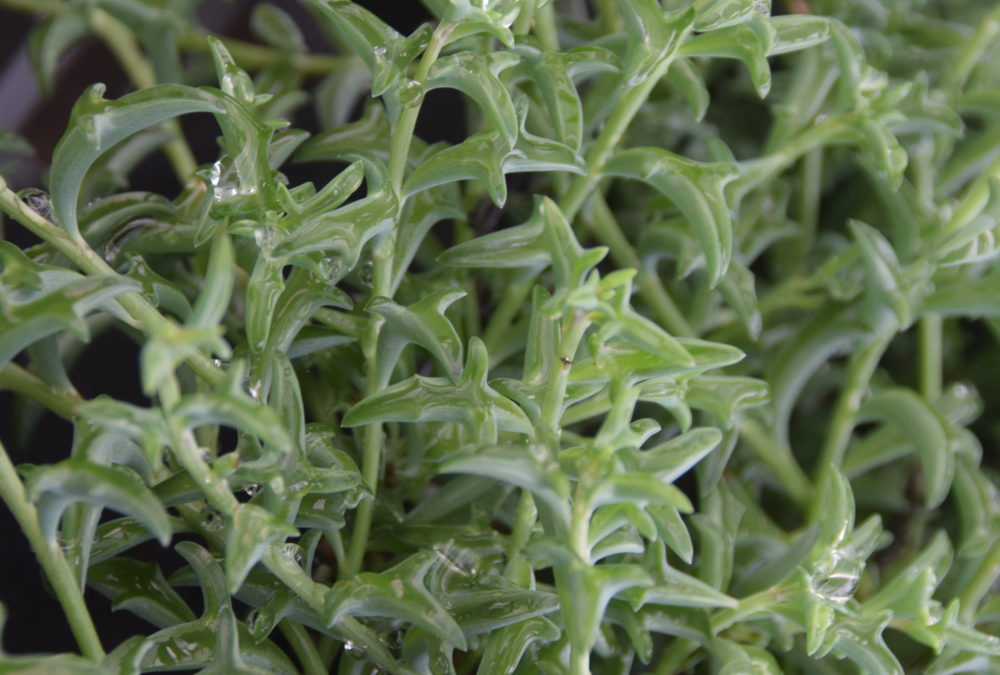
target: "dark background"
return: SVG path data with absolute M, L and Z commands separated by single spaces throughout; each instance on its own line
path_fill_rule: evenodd
M 68 121 L 70 109 L 82 92 L 95 81 L 107 84 L 106 98 L 115 98 L 131 90 L 125 76 L 107 49 L 90 38 L 71 48 L 62 58 L 54 96 L 43 96 L 34 80 L 27 54 L 28 37 L 36 19 L 0 9 L 0 131 L 17 131 L 30 141 L 37 157 L 0 167 L 12 189 L 44 186 L 43 172 Z M 42 577 L 41 569 L 10 512 L 0 502 L 0 602 L 7 611 L 7 623 L 2 634 L 2 648 L 11 654 L 77 652 L 77 647 L 61 609 Z M 140 391 L 137 364 L 139 346 L 120 331 L 110 330 L 93 340 L 71 371 L 71 379 L 86 399 L 102 394 L 138 404 L 149 404 Z M 72 441 L 72 424 L 18 400 L 8 392 L 0 391 L 0 438 L 15 464 L 28 462 L 38 464 L 58 461 L 68 456 Z M 436 92 L 426 100 L 416 133 L 426 140 L 460 140 L 463 130 L 459 98 Z M 134 634 L 150 634 L 155 628 L 126 611 L 112 612 L 109 600 L 90 590 L 85 595 L 106 651 Z M 197 10 L 202 25 L 212 32 L 250 41 L 248 22 L 252 2 L 210 0 Z M 359 1 L 400 31 L 407 34 L 430 17 L 417 0 L 363 0 Z M 179 188 L 162 156 L 145 162 L 132 177 L 131 189 L 150 190 L 172 196 Z M 199 161 L 208 162 L 215 160 L 217 129 L 208 117 L 204 122 L 182 120 Z M 274 1 L 296 19 L 313 50 L 333 51 L 312 17 L 294 0 Z M 3 223 L 2 237 L 24 248 L 38 242 L 33 235 L 8 220 Z M 309 130 L 313 126 L 311 107 L 306 105 L 294 125 Z M 309 180 L 308 171 L 291 167 L 293 183 Z M 167 569 L 178 564 L 170 553 L 162 562 Z M 153 557 L 165 555 L 153 547 L 140 553 Z

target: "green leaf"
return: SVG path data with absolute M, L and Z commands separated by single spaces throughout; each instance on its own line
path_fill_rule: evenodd
M 194 112 L 225 113 L 227 108 L 219 96 L 206 91 L 182 85 L 164 84 L 141 90 L 114 101 L 103 99 L 104 85 L 96 84 L 89 88 L 74 107 L 69 127 L 53 151 L 51 178 L 53 212 L 58 223 L 72 236 L 79 237 L 76 211 L 80 187 L 89 168 L 100 156 L 115 144 L 140 130 L 176 116 Z
M 826 17 L 802 14 L 771 17 L 770 22 L 775 31 L 772 45 L 768 53 L 772 56 L 791 52 L 812 47 L 828 40 L 831 33 L 831 23 Z
M 373 76 L 371 96 L 380 96 L 397 87 L 405 80 L 407 67 L 423 50 L 428 40 L 430 31 L 423 27 L 405 38 L 368 10 L 349 0 L 311 0 L 310 5 L 318 10 L 321 17 L 327 21 L 343 44 L 367 65 Z
M 66 51 L 90 32 L 89 22 L 83 8 L 74 8 L 69 11 L 57 13 L 47 19 L 31 31 L 29 38 L 29 52 L 36 77 L 44 94 L 51 94 L 54 88 L 60 58 Z
M 703 77 L 697 70 L 690 59 L 682 58 L 673 62 L 665 77 L 665 81 L 681 95 L 691 108 L 694 117 L 694 121 L 698 122 L 702 121 L 707 111 L 710 101 L 710 95 Z
M 742 61 L 750 72 L 752 82 L 758 95 L 762 98 L 766 97 L 771 87 L 771 75 L 767 57 L 774 45 L 776 30 L 769 20 L 753 12 L 745 22 L 698 35 L 690 39 L 678 48 L 678 53 L 687 57 L 711 57 L 736 59 Z
M 479 447 L 471 452 L 448 458 L 441 467 L 441 473 L 460 473 L 476 475 L 500 481 L 529 490 L 536 498 L 549 505 L 564 524 L 570 521 L 569 502 L 570 484 L 565 475 L 558 470 L 558 464 L 546 463 L 529 445 L 511 446 Z
M 695 162 L 660 148 L 646 147 L 621 150 L 605 164 L 604 172 L 609 175 L 626 177 L 646 182 L 675 203 L 685 216 L 705 256 L 708 273 L 713 287 L 721 279 L 727 268 L 732 254 L 733 236 L 730 212 L 723 189 L 725 185 L 736 177 L 735 169 L 731 164 Z
M 467 647 L 466 639 L 460 627 L 441 604 L 432 596 L 424 585 L 424 577 L 437 558 L 432 551 L 424 551 L 410 557 L 390 569 L 380 573 L 363 572 L 354 579 L 338 582 L 326 593 L 324 619 L 328 625 L 335 626 L 343 616 L 368 617 L 373 616 L 399 619 L 420 627 L 439 637 L 452 647 L 463 650 Z
M 623 80 L 628 87 L 636 86 L 657 71 L 675 55 L 692 28 L 696 13 L 691 9 L 667 13 L 656 0 L 619 0 L 628 35 L 627 50 L 622 70 Z
M 439 256 L 439 261 L 446 265 L 465 268 L 508 268 L 552 266 L 556 278 L 557 288 L 573 288 L 581 284 L 587 275 L 606 255 L 608 249 L 602 246 L 589 249 L 582 248 L 568 222 L 556 204 L 546 196 L 535 199 L 535 207 L 530 218 L 522 224 L 501 230 L 452 247 Z
M 226 535 L 225 573 L 227 586 L 230 593 L 235 593 L 243 583 L 247 575 L 269 546 L 283 541 L 287 538 L 297 536 L 298 532 L 294 527 L 263 508 L 252 504 L 240 504 L 233 513 Z
M 276 449 L 286 451 L 292 447 L 292 442 L 285 427 L 281 424 L 272 410 L 253 399 L 240 388 L 237 377 L 233 377 L 238 369 L 233 369 L 229 374 L 228 381 L 224 387 L 214 392 L 185 394 L 168 412 L 168 417 L 183 428 L 191 429 L 206 425 L 223 424 L 256 436 Z
M 691 407 L 709 412 L 720 424 L 730 428 L 736 423 L 741 412 L 746 409 L 763 405 L 769 401 L 769 390 L 767 384 L 754 378 L 716 375 L 703 375 L 691 381 L 688 387 L 685 400 Z
M 556 612 L 559 608 L 558 598 L 555 594 L 536 590 L 522 590 L 507 588 L 492 590 L 475 590 L 447 594 L 447 605 L 454 620 L 460 626 L 467 637 L 488 634 L 508 626 L 514 625 Z
M 208 263 L 203 286 L 196 301 L 190 318 L 186 325 L 198 329 L 210 328 L 219 324 L 227 311 L 232 290 L 235 259 L 232 243 L 226 235 L 220 231 L 214 241 Z
M 39 524 L 45 537 L 52 542 L 56 541 L 58 524 L 64 510 L 74 503 L 85 502 L 108 508 L 134 517 L 141 521 L 152 531 L 163 546 L 168 545 L 171 535 L 170 521 L 159 501 L 148 488 L 138 480 L 121 471 L 95 464 L 85 459 L 74 457 L 57 463 L 33 468 L 26 482 L 27 490 L 38 511 Z
M 770 1 L 762 3 L 756 0 L 709 0 L 700 4 L 697 11 L 697 17 L 694 24 L 694 31 L 705 32 L 741 23 L 754 13 L 765 15 L 770 14 Z
M 716 429 L 707 427 L 693 429 L 657 446 L 644 450 L 635 450 L 628 454 L 628 459 L 635 464 L 636 470 L 653 475 L 659 480 L 665 483 L 672 483 L 689 470 L 718 445 L 722 439 L 722 433 Z
M 511 431 L 532 435 L 533 428 L 524 413 L 512 402 L 495 391 L 487 382 L 488 359 L 483 343 L 476 337 L 470 341 L 466 365 L 459 381 L 454 384 L 450 379 L 425 377 L 417 375 L 369 396 L 351 408 L 344 417 L 342 425 L 348 427 L 381 422 L 416 422 L 421 421 L 454 422 L 463 424 L 472 432 L 478 432 L 483 440 L 494 439 L 498 430 Z
M 0 308 L 5 320 L 0 329 L 0 366 L 4 365 L 25 348 L 55 333 L 66 331 L 83 341 L 89 340 L 89 332 L 84 317 L 116 296 L 136 290 L 134 282 L 115 276 L 93 277 L 80 277 L 72 273 L 67 282 L 49 291 L 26 300 L 19 297 L 26 289 L 9 289 L 5 284 L 0 286 Z M 5 263 L 3 276 L 8 277 L 8 268 Z M 6 252 L 0 250 L 0 257 Z
M 797 340 L 786 343 L 776 354 L 768 380 L 771 385 L 772 401 L 775 417 L 774 426 L 778 439 L 784 444 L 788 444 L 788 425 L 793 407 L 810 376 L 830 358 L 850 345 L 863 334 L 862 328 L 854 322 L 842 306 L 831 305 L 824 308 L 803 326 L 797 330 Z
M 279 7 L 270 3 L 260 3 L 254 5 L 251 11 L 250 26 L 255 35 L 263 41 L 288 53 L 302 52 L 306 51 L 306 41 L 291 16 Z
M 379 333 L 378 347 L 380 356 L 377 366 L 377 381 L 388 382 L 401 352 L 410 343 L 416 344 L 429 352 L 452 380 L 457 382 L 461 374 L 463 350 L 461 340 L 453 324 L 445 315 L 447 308 L 458 299 L 465 297 L 465 291 L 449 288 L 440 288 L 408 307 L 403 307 L 386 298 L 379 297 L 371 299 L 366 309 L 382 316 L 386 321 Z
M 481 105 L 489 121 L 488 128 L 499 131 L 510 147 L 517 142 L 519 127 L 517 113 L 510 95 L 498 77 L 501 72 L 515 64 L 518 58 L 516 53 L 495 53 L 492 58 L 470 51 L 463 51 L 438 60 L 431 69 L 423 85 L 424 92 L 440 88 L 451 88 L 462 92 L 473 101 Z
M 509 28 L 518 14 L 518 3 L 508 0 L 493 1 L 484 3 L 474 4 L 468 0 L 450 0 L 440 22 L 447 27 L 447 44 L 474 35 L 487 34 L 495 38 L 508 48 L 513 45 L 514 37 Z
M 160 628 L 195 620 L 195 615 L 179 595 L 167 582 L 157 564 L 142 562 L 128 558 L 114 558 L 92 565 L 87 574 L 87 583 L 111 600 L 113 610 L 125 609 Z
M 892 423 L 907 436 L 914 446 L 922 468 L 925 503 L 929 509 L 938 507 L 950 491 L 954 470 L 954 457 L 945 428 L 936 411 L 916 393 L 909 389 L 896 388 L 877 392 L 859 410 L 858 421 L 880 420 Z
M 543 617 L 529 619 L 504 628 L 491 634 L 483 652 L 479 667 L 476 671 L 478 675 L 491 675 L 495 673 L 507 673 L 514 672 L 533 642 L 552 642 L 560 636 L 560 629 L 551 621 Z
M 560 171 L 583 174 L 582 160 L 571 148 L 556 141 L 540 138 L 525 131 L 523 125 L 516 146 L 511 146 L 501 133 L 495 130 L 484 131 L 471 136 L 461 143 L 437 152 L 426 159 L 409 176 L 404 186 L 404 195 L 409 196 L 435 186 L 466 179 L 476 179 L 481 181 L 495 204 L 502 207 L 506 203 L 507 189 L 504 176 L 508 173 L 529 172 Z

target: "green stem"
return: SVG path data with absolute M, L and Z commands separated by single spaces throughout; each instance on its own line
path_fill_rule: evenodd
M 514 35 L 524 35 L 530 32 L 532 25 L 534 21 L 534 17 L 538 0 L 529 0 L 522 3 L 518 15 L 511 28 Z
M 687 659 L 695 650 L 699 645 L 692 640 L 681 638 L 676 638 L 662 653 L 656 667 L 655 675 L 674 675 L 682 671 L 682 666 Z
M 818 228 L 818 218 L 822 188 L 823 150 L 821 146 L 806 152 L 800 165 L 800 176 L 797 209 L 797 215 L 801 230 L 801 235 L 798 239 L 796 250 L 798 254 L 796 261 L 802 260 L 811 248 Z
M 974 622 L 977 609 L 984 596 L 989 592 L 994 582 L 1000 573 L 1000 546 L 992 546 L 989 551 L 982 559 L 972 578 L 968 580 L 958 595 L 963 622 L 970 624 Z
M 55 593 L 83 655 L 94 661 L 102 660 L 105 654 L 98 635 L 85 603 L 81 589 L 77 584 L 74 572 L 57 542 L 46 540 L 40 528 L 36 509 L 29 499 L 5 448 L 0 442 L 0 498 L 6 504 L 26 537 Z
M 559 202 L 566 219 L 572 221 L 586 200 L 594 191 L 602 176 L 601 171 L 620 141 L 632 120 L 645 103 L 654 87 L 667 72 L 673 60 L 672 56 L 663 59 L 641 83 L 628 89 L 617 101 L 611 113 L 587 154 L 585 174 L 574 176 L 569 189 Z M 678 39 L 677 44 L 681 43 L 683 39 Z
M 649 306 L 655 318 L 669 331 L 677 336 L 692 337 L 696 335 L 696 331 L 680 311 L 656 274 L 643 264 L 636 251 L 621 230 L 613 214 L 602 195 L 596 193 L 590 203 L 588 223 L 594 234 L 600 242 L 608 247 L 611 257 L 621 267 L 636 269 L 636 280 L 641 297 Z
M 0 209 L 5 213 L 66 257 L 83 272 L 92 276 L 113 276 L 117 273 L 81 238 L 75 238 L 28 207 L 7 186 L 5 179 L 0 175 Z M 148 301 L 137 293 L 126 293 L 115 298 L 119 305 L 136 321 L 138 326 L 147 334 L 162 331 L 173 324 L 167 319 Z M 217 386 L 222 382 L 225 373 L 203 352 L 197 352 L 188 357 L 187 362 L 194 372 L 209 384 Z
M 338 70 L 355 57 L 324 54 L 298 53 L 289 53 L 272 48 L 226 37 L 215 35 L 223 44 L 236 62 L 243 68 L 253 70 L 275 65 L 290 65 L 304 75 L 325 75 Z M 210 33 L 199 30 L 194 30 L 181 33 L 178 37 L 178 47 L 190 51 L 209 52 L 208 38 L 214 36 Z
M 326 675 L 329 671 L 323 662 L 314 643 L 305 628 L 301 624 L 288 620 L 282 620 L 279 624 L 280 630 L 289 643 L 296 655 L 301 665 L 305 675 Z
M 840 467 L 854 428 L 855 418 L 876 367 L 894 335 L 893 330 L 883 328 L 871 341 L 853 354 L 849 361 L 845 380 L 834 409 L 820 454 L 816 478 L 814 482 L 816 498 L 813 503 L 812 521 L 821 518 L 828 476 L 834 467 Z
M 777 586 L 740 599 L 738 606 L 734 608 L 723 609 L 711 618 L 712 634 L 717 634 L 739 622 L 747 621 L 759 613 L 766 612 L 774 605 L 782 601 L 795 590 L 791 586 Z
M 964 42 L 964 46 L 955 62 L 954 75 L 946 83 L 953 92 L 959 92 L 963 90 L 973 70 L 982 58 L 989 44 L 1000 32 L 1000 5 L 996 5 L 979 23 L 976 31 L 970 40 Z
M 31 372 L 14 363 L 10 362 L 0 369 L 0 389 L 5 389 L 26 397 L 40 404 L 63 419 L 72 420 L 78 405 L 83 402 L 83 398 L 74 390 L 66 390 L 51 386 Z
M 788 495 L 799 505 L 806 506 L 813 492 L 813 488 L 808 478 L 801 468 L 788 447 L 775 440 L 760 423 L 750 417 L 740 423 L 740 436 L 755 454 L 758 459 L 768 468 Z
M 560 47 L 555 18 L 554 2 L 548 2 L 536 10 L 535 19 L 534 23 L 536 36 L 546 50 L 555 51 L 559 51 Z
M 508 560 L 505 569 L 505 575 L 508 579 L 513 575 L 515 570 L 512 563 L 521 556 L 521 551 L 528 542 L 537 521 L 537 508 L 531 492 L 526 489 L 522 489 L 517 508 L 515 512 L 512 532 L 508 539 L 507 556 Z
M 560 422 L 570 371 L 582 338 L 590 322 L 585 311 L 577 309 L 573 311 L 563 328 L 563 333 L 557 348 L 541 407 L 539 425 L 540 436 L 543 442 L 549 449 L 553 457 L 559 453 Z
M 370 531 L 382 460 L 383 430 L 381 423 L 374 423 L 364 427 L 362 445 L 362 476 L 372 493 L 357 508 L 355 522 L 343 567 L 339 570 L 341 579 L 353 577 L 361 570 Z M 401 194 L 411 144 L 420 108 L 419 102 L 414 105 L 404 105 L 393 128 L 390 146 L 389 178 L 395 195 Z M 394 295 L 393 280 L 395 228 L 377 246 L 373 260 L 373 277 L 372 298 L 381 296 L 390 298 Z M 379 391 L 388 384 L 377 377 L 378 345 L 379 334 L 384 321 L 373 316 L 362 339 L 362 348 L 366 358 L 367 370 L 366 393 L 370 395 Z M 432 36 L 415 71 L 413 79 L 407 86 L 421 86 L 445 44 L 450 29 L 439 26 Z M 398 214 L 402 213 L 405 201 L 401 196 Z
M 500 301 L 492 312 L 490 319 L 483 334 L 483 339 L 488 352 L 491 356 L 498 351 L 500 343 L 504 335 L 509 332 L 518 313 L 523 308 L 524 304 L 535 284 L 536 275 L 532 274 L 526 277 L 514 280 L 510 284 L 503 287 Z
M 150 88 L 157 83 L 155 72 L 152 64 L 143 52 L 130 29 L 112 15 L 98 8 L 91 11 L 91 27 L 95 35 L 101 39 L 113 54 L 133 85 L 138 89 Z M 179 121 L 175 117 L 162 123 L 163 127 L 169 131 L 172 137 L 164 146 L 164 150 L 179 182 L 184 185 L 197 169 L 197 162 L 184 137 Z
M 621 32 L 624 28 L 623 22 L 619 10 L 619 4 L 618 0 L 597 0 L 597 4 L 601 20 L 606 34 L 612 34 Z
M 942 388 L 942 338 L 943 318 L 938 315 L 929 315 L 922 318 L 918 325 L 919 332 L 918 336 L 920 391 L 926 401 L 933 404 L 940 396 Z

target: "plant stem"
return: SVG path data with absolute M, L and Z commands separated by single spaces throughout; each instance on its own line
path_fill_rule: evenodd
M 840 467 L 854 427 L 854 420 L 875 369 L 894 335 L 892 328 L 883 328 L 872 337 L 870 342 L 852 355 L 849 361 L 845 380 L 829 423 L 825 440 L 820 452 L 816 478 L 814 482 L 816 496 L 812 505 L 812 521 L 821 518 L 828 476 L 834 467 Z
M 756 419 L 746 418 L 740 424 L 740 437 L 754 452 L 756 456 L 771 472 L 788 495 L 799 505 L 806 506 L 813 492 L 813 487 L 789 448 L 775 440 Z
M 563 332 L 552 367 L 553 371 L 549 373 L 548 385 L 545 391 L 540 413 L 540 436 L 543 442 L 549 449 L 553 457 L 559 453 L 560 419 L 562 414 L 569 374 L 581 340 L 590 323 L 584 310 L 573 310 L 568 322 L 564 325 Z
M 533 22 L 538 0 L 529 0 L 522 2 L 518 15 L 511 28 L 512 32 L 516 35 L 524 35 L 530 32 Z
M 518 313 L 522 308 L 535 284 L 536 275 L 531 274 L 526 277 L 513 280 L 509 285 L 503 287 L 501 299 L 493 311 L 483 334 L 483 340 L 491 357 L 498 350 L 500 342 L 505 333 L 509 331 Z
M 598 240 L 609 248 L 610 255 L 619 266 L 636 269 L 636 280 L 640 294 L 649 305 L 652 312 L 661 325 L 675 335 L 685 337 L 694 337 L 697 333 L 673 301 L 657 275 L 643 264 L 636 251 L 621 230 L 603 195 L 595 194 L 590 203 L 588 223 Z
M 920 391 L 926 401 L 933 404 L 941 395 L 942 385 L 942 336 L 943 318 L 938 315 L 929 315 L 922 318 L 919 322 L 919 335 L 918 333 Z
M 5 213 L 66 257 L 83 272 L 92 276 L 116 276 L 116 272 L 81 238 L 75 238 L 25 205 L 15 193 L 9 189 L 4 178 L 0 175 L 0 209 Z M 148 301 L 138 293 L 126 293 L 116 297 L 116 301 L 137 323 L 138 327 L 148 334 L 164 330 L 171 322 L 166 318 Z M 222 382 L 225 374 L 203 352 L 196 352 L 187 358 L 187 364 L 207 383 L 216 386 Z
M 0 498 L 8 507 L 26 537 L 55 593 L 83 655 L 94 661 L 102 660 L 105 654 L 98 635 L 85 603 L 82 592 L 76 581 L 74 572 L 56 541 L 47 541 L 40 528 L 36 510 L 28 498 L 25 489 L 4 447 L 0 442 Z
M 301 624 L 286 619 L 279 622 L 279 627 L 295 653 L 301 665 L 305 675 L 326 675 L 329 671 L 322 661 L 315 645 L 305 628 Z
M 535 34 L 545 49 L 553 51 L 558 51 L 560 47 L 555 18 L 554 2 L 547 2 L 537 9 L 535 15 Z
M 339 69 L 348 61 L 357 57 L 326 54 L 298 53 L 289 53 L 265 46 L 231 38 L 214 35 L 226 48 L 237 63 L 245 69 L 253 70 L 273 65 L 286 64 L 290 65 L 304 75 L 322 75 L 334 72 Z M 210 33 L 196 30 L 182 33 L 178 36 L 178 46 L 189 51 L 208 52 L 209 48 L 208 38 L 214 36 Z
M 131 30 L 115 17 L 98 8 L 91 11 L 91 29 L 105 44 L 113 54 L 133 85 L 138 89 L 153 87 L 157 82 L 154 68 L 139 46 Z M 162 123 L 163 127 L 169 131 L 172 137 L 164 146 L 164 150 L 178 180 L 183 186 L 194 173 L 197 167 L 197 162 L 185 139 L 179 122 L 175 117 Z
M 362 475 L 372 494 L 358 506 L 344 565 L 339 571 L 340 579 L 354 577 L 361 569 L 370 530 L 382 461 L 383 428 L 381 423 L 372 423 L 364 428 L 362 446 Z M 394 194 L 401 194 L 410 147 L 421 105 L 419 101 L 413 105 L 404 105 L 393 127 L 390 149 L 389 178 Z M 372 280 L 373 278 L 372 297 L 392 297 L 394 293 L 393 281 L 395 234 L 406 201 L 400 196 L 396 227 L 377 246 L 373 260 Z M 367 370 L 366 394 L 371 395 L 384 388 L 386 384 L 377 377 L 378 339 L 384 320 L 373 315 L 362 339 L 362 348 L 366 358 Z M 421 87 L 445 43 L 451 29 L 438 26 L 422 56 L 409 86 Z
M 560 206 L 568 221 L 572 221 L 586 200 L 591 195 L 602 176 L 601 171 L 624 134 L 632 120 L 646 101 L 653 88 L 667 72 L 673 60 L 673 55 L 662 60 L 642 82 L 635 86 L 627 89 L 617 101 L 611 113 L 587 154 L 585 174 L 574 176 L 568 191 L 560 200 Z
M 963 90 L 974 68 L 980 61 L 990 41 L 994 39 L 1000 31 L 1000 5 L 996 5 L 978 24 L 978 28 L 970 40 L 965 41 L 964 46 L 955 62 L 954 72 L 947 84 L 953 92 L 959 92 Z
M 84 401 L 79 392 L 56 388 L 48 384 L 33 373 L 10 361 L 0 371 L 0 389 L 5 389 L 24 396 L 33 400 L 64 419 L 72 420 L 77 406 Z
M 699 645 L 692 640 L 681 638 L 676 638 L 663 652 L 657 664 L 655 675 L 674 675 L 681 671 L 681 666 L 688 657 Z
M 974 623 L 977 609 L 983 597 L 989 592 L 992 585 L 1000 573 L 1000 546 L 992 546 L 983 558 L 971 579 L 967 581 L 958 596 L 962 621 L 970 624 Z

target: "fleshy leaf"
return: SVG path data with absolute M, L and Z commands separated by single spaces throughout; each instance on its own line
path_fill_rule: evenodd
M 405 308 L 386 298 L 375 298 L 368 303 L 367 310 L 385 317 L 386 323 L 379 333 L 379 358 L 377 379 L 381 382 L 388 382 L 399 355 L 407 344 L 416 344 L 431 353 L 444 371 L 456 382 L 462 371 L 462 343 L 454 326 L 444 313 L 450 305 L 466 295 L 465 291 L 451 288 L 443 288 L 431 293 L 416 303 Z
M 707 164 L 687 159 L 661 148 L 646 147 L 629 149 L 618 152 L 604 167 L 604 173 L 644 181 L 673 201 L 684 214 L 705 255 L 709 277 L 714 285 L 723 277 L 732 255 L 733 236 L 730 212 L 723 189 L 725 185 L 737 176 L 732 165 L 720 163 Z
M 43 534 L 51 541 L 56 540 L 58 523 L 64 510 L 72 504 L 82 502 L 96 504 L 134 517 L 142 521 L 156 536 L 162 545 L 166 546 L 171 536 L 170 522 L 159 501 L 148 488 L 137 479 L 115 469 L 98 465 L 84 459 L 74 457 L 55 464 L 33 468 L 26 482 L 29 495 L 36 505 Z
M 921 463 L 926 504 L 927 508 L 937 508 L 949 492 L 954 471 L 954 456 L 944 427 L 936 412 L 916 393 L 909 389 L 897 388 L 878 392 L 862 406 L 859 412 L 859 421 L 882 420 L 890 422 L 907 435 L 916 449 L 916 454 Z
M 467 644 L 463 632 L 446 610 L 428 591 L 424 585 L 424 576 L 437 559 L 432 551 L 424 551 L 410 557 L 392 568 L 381 573 L 363 572 L 353 579 L 339 582 L 326 593 L 324 618 L 328 625 L 336 625 L 342 616 L 368 617 L 373 616 L 400 619 L 421 627 L 440 638 L 453 647 L 464 650 Z

